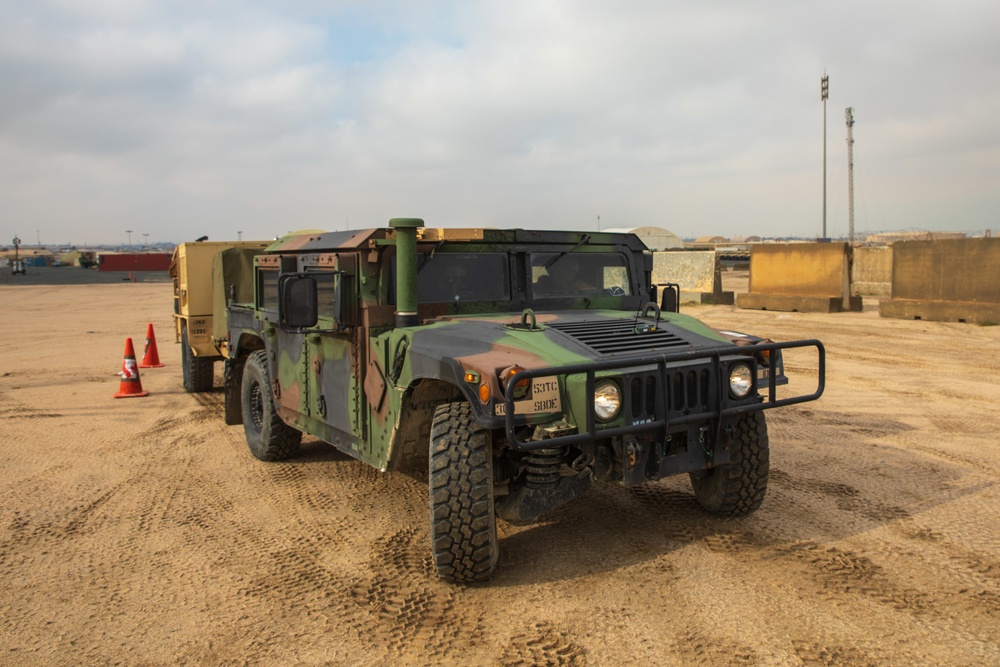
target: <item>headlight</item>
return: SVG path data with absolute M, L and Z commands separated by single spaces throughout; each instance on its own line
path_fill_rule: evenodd
M 750 367 L 744 363 L 738 363 L 731 367 L 729 381 L 730 391 L 733 397 L 740 399 L 745 398 L 754 386 L 754 379 L 752 375 Z
M 598 420 L 603 421 L 608 421 L 616 417 L 621 407 L 621 394 L 617 384 L 609 380 L 602 380 L 597 383 L 595 387 L 594 400 L 594 411 Z

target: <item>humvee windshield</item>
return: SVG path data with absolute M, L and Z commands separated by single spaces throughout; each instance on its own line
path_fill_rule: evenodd
M 623 296 L 630 296 L 630 283 L 626 258 L 619 253 L 540 253 L 531 255 L 531 272 L 532 292 L 533 298 L 541 298 L 575 296 L 596 296 L 600 295 Z
M 509 259 L 506 253 L 446 253 L 420 255 L 417 281 L 417 297 L 420 302 L 433 303 L 460 301 L 510 301 Z
M 503 252 L 486 253 L 437 252 L 420 254 L 418 261 L 417 282 L 417 298 L 420 303 L 446 303 L 476 301 L 511 301 L 511 255 Z M 557 253 L 533 253 L 529 255 L 530 292 L 533 299 L 605 296 L 630 296 L 632 292 L 627 257 L 619 253 L 583 253 L 561 252 Z

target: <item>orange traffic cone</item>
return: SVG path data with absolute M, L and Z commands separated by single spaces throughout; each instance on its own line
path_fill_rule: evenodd
M 136 362 L 132 339 L 127 337 L 125 346 L 124 357 L 122 368 L 119 374 L 122 376 L 119 390 L 113 398 L 138 397 L 148 396 L 149 391 L 143 391 L 140 379 L 138 367 Z
M 159 360 L 155 337 L 152 323 L 148 323 L 147 328 L 144 355 L 139 366 L 141 368 L 157 368 L 165 366 Z

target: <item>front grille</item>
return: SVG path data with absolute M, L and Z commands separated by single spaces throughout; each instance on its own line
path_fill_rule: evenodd
M 703 408 L 707 409 L 709 405 L 710 375 L 708 369 L 692 370 L 678 371 L 673 374 L 672 383 L 673 387 L 672 398 L 672 408 L 677 411 L 689 411 Z
M 633 318 L 584 322 L 549 323 L 548 327 L 563 332 L 594 352 L 601 355 L 668 350 L 674 351 L 689 347 L 689 343 L 675 333 L 661 328 L 656 330 L 642 333 L 635 333 L 636 322 Z
M 631 413 L 633 418 L 639 419 L 648 417 L 651 418 L 655 416 L 656 412 L 655 408 L 656 396 L 657 379 L 655 375 L 650 375 L 643 377 L 636 377 L 631 380 Z
M 652 420 L 658 418 L 657 401 L 661 400 L 669 414 L 683 413 L 702 412 L 710 410 L 711 375 L 708 368 L 682 369 L 668 371 L 668 387 L 669 396 L 660 398 L 658 388 L 658 375 L 654 373 L 632 376 L 628 383 L 630 402 L 630 413 L 633 421 Z

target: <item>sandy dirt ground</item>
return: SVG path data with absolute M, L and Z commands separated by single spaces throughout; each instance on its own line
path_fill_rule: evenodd
M 295 460 L 267 465 L 250 457 L 240 428 L 223 425 L 221 392 L 185 394 L 171 323 L 171 287 L 166 283 L 14 287 L 7 281 L 0 288 L 0 629 L 0 665 L 310 664 L 597 665 L 1000 665 L 1000 453 L 995 432 L 1000 393 L 1000 327 L 880 319 L 876 311 L 831 315 L 746 311 L 717 305 L 686 309 L 712 324 L 786 340 L 815 337 L 825 341 L 829 356 L 826 395 L 818 402 L 768 412 L 772 466 L 768 497 L 756 515 L 738 520 L 718 520 L 699 511 L 685 476 L 638 488 L 603 486 L 530 527 L 500 523 L 501 563 L 492 584 L 466 588 L 439 583 L 431 574 L 426 483 L 373 470 L 312 439 Z M 163 368 L 142 370 L 141 380 L 150 397 L 116 400 L 125 336 L 133 336 L 140 357 L 147 322 L 154 323 Z M 788 358 L 788 370 L 806 390 L 817 378 L 809 356 Z

